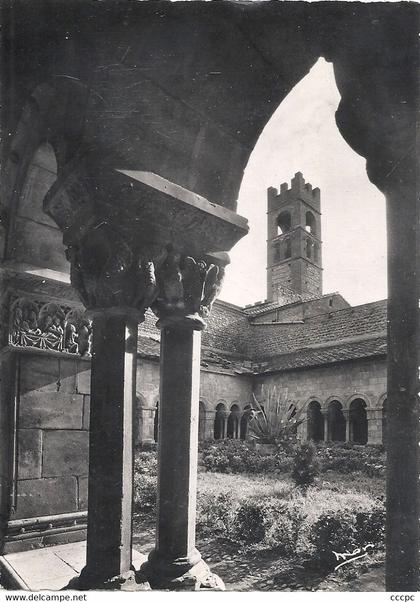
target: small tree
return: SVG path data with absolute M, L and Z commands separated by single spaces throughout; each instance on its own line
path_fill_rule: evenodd
M 319 474 L 320 470 L 320 464 L 317 455 L 316 447 L 312 441 L 301 444 L 297 450 L 294 460 L 293 470 L 291 475 L 296 485 L 302 488 L 305 493 L 307 488 L 314 483 L 315 479 Z
M 281 400 L 275 389 L 268 391 L 268 394 L 261 404 L 253 394 L 252 410 L 250 410 L 249 427 L 249 434 L 250 438 L 259 443 L 274 444 L 286 450 L 290 450 L 297 438 L 297 432 L 298 426 L 304 422 L 305 418 L 301 417 L 304 408 L 298 409 L 293 403 L 285 399 Z

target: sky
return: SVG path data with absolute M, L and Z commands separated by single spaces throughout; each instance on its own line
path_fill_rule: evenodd
M 220 299 L 242 306 L 266 299 L 266 221 L 267 187 L 273 186 L 279 189 L 282 182 L 289 182 L 297 171 L 301 171 L 306 181 L 321 189 L 323 281 L 323 293 L 339 291 L 352 306 L 386 298 L 386 236 L 384 195 L 368 180 L 365 168 L 365 159 L 354 152 L 343 139 L 335 123 L 335 112 L 340 99 L 335 83 L 332 65 L 320 58 L 308 75 L 292 90 L 275 112 L 263 131 L 251 155 L 245 171 L 238 199 L 238 213 L 249 219 L 250 231 L 230 252 L 231 264 L 228 268 Z

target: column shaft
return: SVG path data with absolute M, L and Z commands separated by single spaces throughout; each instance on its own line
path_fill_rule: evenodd
M 321 413 L 323 413 L 324 425 L 324 441 L 327 442 L 329 441 L 329 430 L 328 411 L 326 410 Z
M 200 557 L 195 548 L 195 533 L 198 435 L 200 360 L 201 332 L 187 328 L 163 327 L 161 337 L 161 372 L 159 413 L 158 492 L 158 515 L 156 549 L 157 554 L 170 562 L 182 559 L 192 566 Z
M 132 538 L 133 456 L 133 401 L 135 397 L 137 337 L 137 320 L 123 315 L 116 315 L 106 311 L 96 314 L 93 321 L 93 343 L 90 418 L 89 473 L 88 506 L 87 563 L 80 577 L 92 583 L 100 583 L 129 571 L 132 565 L 131 543 Z
M 223 421 L 223 437 L 221 438 L 226 439 L 227 437 L 227 431 L 228 417 L 226 416 L 224 416 Z
M 387 538 L 386 583 L 387 591 L 419 591 L 420 501 L 419 474 L 420 470 L 419 387 L 418 367 L 420 363 L 419 353 L 420 349 L 419 288 L 420 261 L 419 204 L 414 186 L 402 185 L 400 191 L 387 199 L 388 239 L 388 371 L 387 424 Z M 410 176 L 407 172 L 401 181 L 409 181 Z
M 346 423 L 346 427 L 345 440 L 347 442 L 349 442 L 353 440 L 352 426 L 351 421 L 351 414 L 349 410 L 343 410 L 343 415 L 345 419 Z

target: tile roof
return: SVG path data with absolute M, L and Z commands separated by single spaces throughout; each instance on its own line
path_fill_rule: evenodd
M 282 295 L 282 299 L 270 302 L 268 301 L 261 303 L 257 303 L 251 306 L 248 306 L 243 309 L 244 313 L 249 316 L 254 316 L 268 312 L 278 308 L 282 308 L 297 303 L 301 303 L 321 298 L 323 296 L 307 293 L 303 294 L 299 294 L 283 287 Z
M 386 355 L 387 347 L 387 341 L 385 336 L 368 340 L 348 342 L 344 341 L 340 344 L 331 346 L 303 349 L 297 351 L 276 356 L 264 364 L 258 364 L 254 365 L 254 372 L 260 373 L 318 366 L 338 362 L 371 357 L 376 356 Z
M 387 321 L 387 300 L 376 302 L 325 313 L 309 317 L 301 324 L 283 324 L 279 323 L 261 324 L 251 324 L 252 338 L 252 345 L 249 349 L 251 359 L 255 361 L 296 351 L 315 345 L 322 345 L 333 342 L 342 343 L 344 339 L 369 335 L 383 336 L 386 331 Z
M 247 315 L 236 307 L 216 302 L 203 335 L 202 366 L 243 373 L 249 373 L 251 369 L 271 370 L 295 368 L 386 354 L 387 301 L 383 300 L 354 307 L 348 307 L 307 317 L 300 323 L 256 323 Z M 160 331 L 155 327 L 156 319 L 150 311 L 140 328 L 138 349 L 140 357 L 151 358 L 158 358 L 160 349 Z

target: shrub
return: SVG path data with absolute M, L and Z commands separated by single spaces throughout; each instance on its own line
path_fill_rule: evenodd
M 278 449 L 272 453 L 268 454 L 262 454 L 253 446 L 248 442 L 230 439 L 225 439 L 218 441 L 214 441 L 210 444 L 202 447 L 202 462 L 206 469 L 213 472 L 232 473 L 248 473 L 255 474 L 279 472 L 286 472 L 292 469 L 292 457 L 282 450 Z
M 134 509 L 138 512 L 147 513 L 156 511 L 157 484 L 157 479 L 155 476 L 151 476 L 144 474 L 135 474 L 134 479 Z
M 322 514 L 312 526 L 310 538 L 314 546 L 316 556 L 323 568 L 329 570 L 338 564 L 337 559 L 334 553 L 352 552 L 355 548 L 361 548 L 368 544 L 373 544 L 376 550 L 383 548 L 385 535 L 385 509 L 381 505 L 362 512 L 355 512 L 350 509 L 344 511 Z
M 197 502 L 197 531 L 204 535 L 226 536 L 231 527 L 235 513 L 235 508 L 236 504 L 234 498 L 230 493 L 211 494 L 199 494 Z
M 157 456 L 155 452 L 150 452 L 142 451 L 136 454 L 134 465 L 134 509 L 138 512 L 147 513 L 155 511 L 156 507 L 157 485 Z
M 307 442 L 300 445 L 297 450 L 295 455 L 292 474 L 292 478 L 297 485 L 305 489 L 314 483 L 315 479 L 318 475 L 320 470 L 320 464 L 316 454 L 317 454 L 316 446 L 311 442 Z
M 134 470 L 135 474 L 145 474 L 151 476 L 157 476 L 157 453 L 153 452 L 142 451 L 136 454 L 134 464 Z
M 386 457 L 382 446 L 374 446 L 368 445 L 364 446 L 356 445 L 349 443 L 336 443 L 327 445 L 323 444 L 318 445 L 318 456 L 321 462 L 321 471 L 333 470 L 343 473 L 348 473 L 356 471 L 360 471 L 372 477 L 381 477 L 385 476 L 386 464 Z
M 330 513 L 322 515 L 312 526 L 310 538 L 315 548 L 315 557 L 323 568 L 328 571 L 332 569 L 337 564 L 337 560 L 333 552 L 342 553 L 346 551 L 350 551 L 356 547 L 356 542 L 357 534 L 355 516 L 352 512 L 344 511 L 339 513 Z
M 379 505 L 369 512 L 359 512 L 356 516 L 357 540 L 359 545 L 366 545 L 367 543 L 371 543 L 375 545 L 375 548 L 383 548 L 385 543 L 385 509 L 383 505 Z
M 296 553 L 296 545 L 299 521 L 296 519 L 299 517 L 292 517 L 287 513 L 279 513 L 273 523 L 266 531 L 264 539 L 264 542 L 269 549 L 277 550 L 282 555 L 287 556 Z
M 282 548 L 289 552 L 296 542 L 296 529 L 291 518 L 287 512 L 287 502 L 271 497 L 257 498 L 256 497 L 241 500 L 238 505 L 232 522 L 232 526 L 229 535 L 230 539 L 234 541 L 241 546 L 245 546 L 253 544 L 263 543 L 264 547 L 277 548 Z
M 272 523 L 273 505 L 273 501 L 269 498 L 266 499 L 254 498 L 243 500 L 240 504 L 233 521 L 232 530 L 230 534 L 231 539 L 241 544 L 251 544 L 261 542 L 265 536 L 267 527 Z
M 310 557 L 315 558 L 319 557 L 313 538 L 313 532 L 314 526 L 321 517 L 329 515 L 333 515 L 339 517 L 344 511 L 354 516 L 361 512 L 372 512 L 376 505 L 374 498 L 364 493 L 354 493 L 338 491 L 328 487 L 320 489 L 315 487 L 308 489 L 307 494 L 303 497 L 297 489 L 296 494 L 290 502 L 290 511 L 300 515 L 299 527 L 297 543 L 297 553 Z M 339 552 L 342 550 L 334 550 Z

